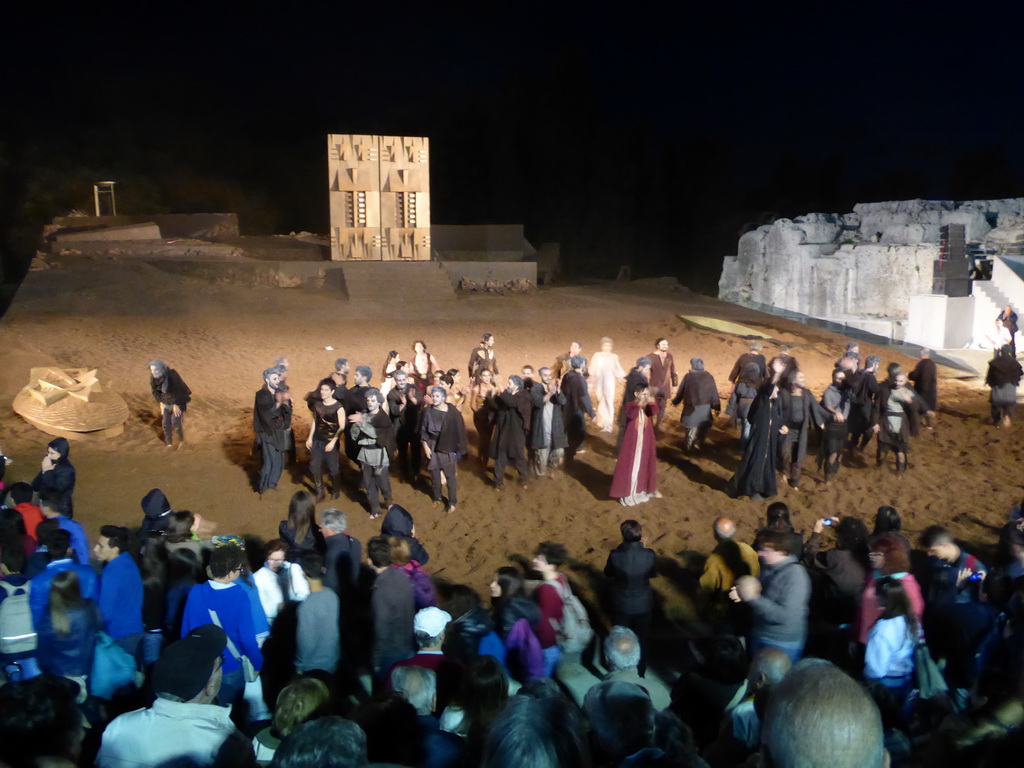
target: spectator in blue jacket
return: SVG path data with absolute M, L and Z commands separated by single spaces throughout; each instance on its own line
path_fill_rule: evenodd
M 48 535 L 46 541 L 48 562 L 43 572 L 30 579 L 31 587 L 29 601 L 34 621 L 38 623 L 47 609 L 49 598 L 50 585 L 56 575 L 64 571 L 73 570 L 78 574 L 81 595 L 84 600 L 95 600 L 98 595 L 98 580 L 92 568 L 73 561 L 70 555 L 70 536 L 65 529 L 57 529 Z
M 221 625 L 228 637 L 229 643 L 222 656 L 223 679 L 218 700 L 221 705 L 230 706 L 240 698 L 246 686 L 240 658 L 246 655 L 257 671 L 262 668 L 263 660 L 254 629 L 252 607 L 246 593 L 236 583 L 243 570 L 244 553 L 236 546 L 226 546 L 213 549 L 208 570 L 210 581 L 194 586 L 189 593 L 185 606 L 181 630 L 183 638 L 194 628 L 212 623 Z
M 54 575 L 47 592 L 48 604 L 36 624 L 38 636 L 37 660 L 42 671 L 57 675 L 76 677 L 87 677 L 91 671 L 96 642 L 96 634 L 101 626 L 101 620 L 94 601 L 83 597 L 80 587 L 79 574 L 74 570 L 65 570 Z
M 79 523 L 61 513 L 61 500 L 59 495 L 53 492 L 42 492 L 39 497 L 39 506 L 44 518 L 57 520 L 60 528 L 68 532 L 70 539 L 70 547 L 73 551 L 73 557 L 80 565 L 90 566 L 90 551 L 87 537 L 83 528 Z
M 140 571 L 130 553 L 127 528 L 111 525 L 101 526 L 99 537 L 93 551 L 99 561 L 104 564 L 99 587 L 99 607 L 103 617 L 105 630 L 115 642 L 131 655 L 136 658 L 143 631 L 142 614 L 143 586 Z

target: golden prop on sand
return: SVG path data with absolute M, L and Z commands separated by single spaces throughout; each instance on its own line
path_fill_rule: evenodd
M 97 369 L 40 367 L 30 369 L 29 384 L 14 398 L 13 409 L 28 422 L 47 434 L 75 439 L 105 438 L 120 435 L 129 414 L 128 406 L 118 393 L 111 388 L 109 381 L 101 382 Z
M 757 338 L 772 339 L 770 335 L 761 331 L 746 326 L 712 317 L 688 315 L 679 314 L 678 318 L 688 325 L 705 330 L 717 331 L 740 336 L 744 338 Z

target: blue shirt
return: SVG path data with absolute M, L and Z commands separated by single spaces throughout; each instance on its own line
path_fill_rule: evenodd
M 262 669 L 263 659 L 257 642 L 253 621 L 253 609 L 246 592 L 236 584 L 219 584 L 212 586 L 215 582 L 207 582 L 196 586 L 190 590 L 183 615 L 181 631 L 183 637 L 196 627 L 214 623 L 209 613 L 211 609 L 216 612 L 221 625 L 234 644 L 238 653 L 247 656 L 257 670 Z M 226 647 L 222 655 L 224 674 L 230 673 L 240 668 L 241 664 Z
M 80 586 L 83 599 L 96 600 L 98 596 L 98 579 L 92 568 L 77 563 L 68 558 L 49 562 L 44 571 L 30 580 L 31 590 L 29 597 L 29 602 L 34 621 L 38 623 L 46 612 L 48 607 L 49 594 L 52 580 L 58 573 L 69 570 L 74 570 L 79 576 Z
M 107 563 L 102 572 L 99 591 L 99 607 L 103 617 L 105 630 L 114 639 L 128 636 L 143 632 L 142 613 L 143 589 L 141 576 L 137 565 L 128 553 L 123 553 Z
M 86 566 L 90 566 L 90 549 L 88 543 L 87 537 L 82 526 L 77 522 L 60 514 L 57 518 L 60 529 L 67 531 L 70 537 L 70 546 L 74 550 L 76 561 L 82 565 Z

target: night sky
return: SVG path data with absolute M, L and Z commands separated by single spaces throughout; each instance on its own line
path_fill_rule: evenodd
M 619 264 L 632 263 L 635 275 L 675 275 L 695 289 L 713 293 L 723 255 L 734 252 L 737 237 L 754 225 L 810 211 L 848 211 L 855 202 L 919 197 L 959 199 L 1024 196 L 1019 12 L 968 4 L 947 15 L 937 3 L 774 5 L 717 4 L 714 8 L 623 3 L 605 10 L 580 10 L 577 4 L 337 3 L 312 13 L 295 4 L 250 3 L 233 9 L 136 4 L 104 9 L 32 10 L 0 54 L 7 61 L 0 132 L 0 236 L 7 278 L 16 277 L 44 222 L 74 207 L 90 210 L 93 181 L 116 179 L 121 213 L 237 211 L 245 234 L 327 230 L 326 133 L 422 134 L 431 137 L 432 217 L 436 223 L 523 223 L 532 242 L 559 241 L 569 273 L 613 277 Z

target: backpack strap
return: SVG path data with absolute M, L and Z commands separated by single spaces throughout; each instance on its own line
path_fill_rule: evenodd
M 227 636 L 227 648 L 236 661 L 241 662 L 241 655 L 238 651 L 230 636 Z M 215 625 L 223 629 L 223 627 L 216 612 L 212 609 L 207 608 L 212 621 Z

